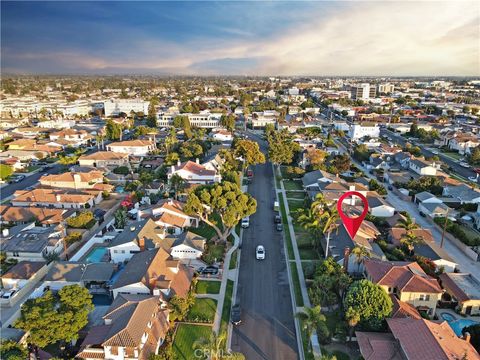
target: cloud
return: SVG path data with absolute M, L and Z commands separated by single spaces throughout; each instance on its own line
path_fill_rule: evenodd
M 322 75 L 480 75 L 480 3 L 453 2 L 361 2 L 329 3 L 314 7 L 310 4 L 302 9 L 303 3 L 289 3 L 291 14 L 284 2 L 280 8 L 274 3 L 261 3 L 263 14 L 255 13 L 255 3 L 249 3 L 236 21 L 228 26 L 215 22 L 215 18 L 201 19 L 197 21 L 209 21 L 211 32 L 193 32 L 197 25 L 191 24 L 192 35 L 180 41 L 164 32 L 150 32 L 136 26 L 130 34 L 127 27 L 121 30 L 121 39 L 115 40 L 115 31 L 112 32 L 112 41 L 97 49 L 72 45 L 59 49 L 39 50 L 35 52 L 15 49 L 2 49 L 6 70 L 37 69 L 37 72 L 140 72 L 185 74 Z M 268 23 L 269 15 L 277 10 L 282 13 L 283 24 L 274 26 L 262 24 L 262 18 Z M 229 9 L 239 12 L 239 4 L 221 3 L 218 8 L 224 13 Z M 104 23 L 102 31 L 109 27 Z M 240 26 L 244 20 L 247 26 Z M 255 22 L 260 30 L 255 29 Z

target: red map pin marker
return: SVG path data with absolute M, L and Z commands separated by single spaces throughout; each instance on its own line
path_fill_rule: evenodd
M 337 203 L 337 209 L 340 216 L 347 231 L 352 239 L 352 241 L 356 234 L 368 211 L 368 202 L 365 196 L 360 193 L 356 191 L 348 191 L 342 195 L 339 199 Z M 351 218 L 344 214 L 342 208 L 342 204 L 345 198 L 350 196 L 357 196 L 362 200 L 364 208 L 362 213 L 359 217 Z

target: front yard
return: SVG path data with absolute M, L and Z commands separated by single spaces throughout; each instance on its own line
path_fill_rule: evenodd
M 199 294 L 218 294 L 220 290 L 221 284 L 220 280 L 218 281 L 198 280 L 196 287 L 196 293 Z
M 302 184 L 300 180 L 284 180 L 283 182 L 285 190 L 288 191 L 296 191 L 303 190 L 303 188 Z
M 178 360 L 190 360 L 195 359 L 195 355 L 193 347 L 194 342 L 201 338 L 209 339 L 211 332 L 211 326 L 201 325 L 179 324 L 177 330 L 175 334 L 173 345 L 173 349 L 175 353 Z
M 226 288 L 224 301 L 222 311 L 220 330 L 220 333 L 225 332 L 227 331 L 229 320 L 230 322 L 230 314 L 232 303 L 232 299 L 234 283 L 232 280 L 228 280 Z
M 215 315 L 217 305 L 217 301 L 213 299 L 207 298 L 196 298 L 195 302 L 191 308 L 185 320 L 191 322 L 208 323 L 213 323 Z

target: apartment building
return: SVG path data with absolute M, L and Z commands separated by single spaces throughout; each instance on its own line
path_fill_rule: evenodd
M 375 86 L 372 86 L 368 83 L 363 83 L 351 86 L 351 98 L 354 100 L 367 100 L 371 98 L 375 98 L 376 96 L 376 90 Z

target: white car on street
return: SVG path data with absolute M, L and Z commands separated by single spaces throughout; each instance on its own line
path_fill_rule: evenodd
M 256 248 L 256 259 L 259 260 L 264 260 L 265 258 L 265 250 L 263 246 L 262 245 L 258 245 Z

